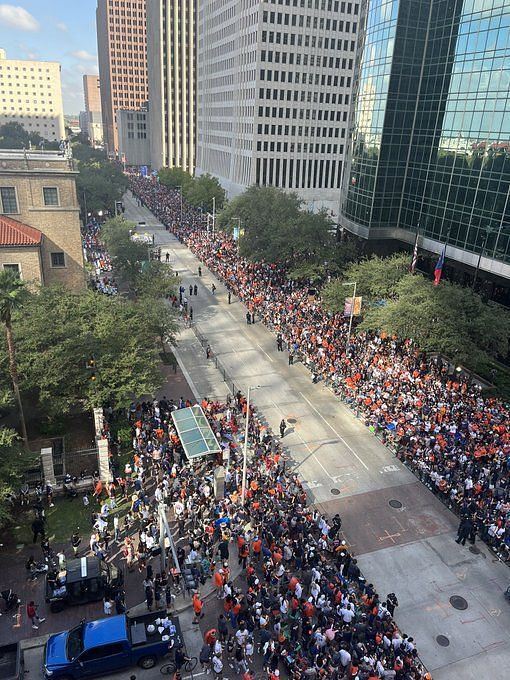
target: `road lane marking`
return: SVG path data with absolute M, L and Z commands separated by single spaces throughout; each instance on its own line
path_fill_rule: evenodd
M 334 479 L 318 458 L 313 449 L 311 449 L 308 443 L 307 443 L 295 428 L 288 436 L 294 434 L 300 439 L 303 444 L 307 449 L 311 455 L 322 469 L 326 475 L 330 480 L 334 481 Z M 281 413 L 283 413 L 279 407 L 278 407 L 274 401 L 272 401 L 275 408 Z
M 369 470 L 368 466 L 365 463 L 352 448 L 335 429 L 324 417 L 317 409 L 302 392 L 298 392 L 305 400 L 309 405 L 332 431 L 333 431 L 338 438 L 345 446 L 356 458 L 367 471 Z
M 269 354 L 257 343 L 257 345 L 259 348 L 266 356 L 269 360 L 271 362 L 273 362 L 273 360 Z

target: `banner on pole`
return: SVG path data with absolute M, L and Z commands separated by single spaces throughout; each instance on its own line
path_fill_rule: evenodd
M 353 297 L 346 297 L 344 304 L 344 314 L 343 312 L 344 317 L 350 317 L 351 315 L 356 316 L 361 315 L 362 297 L 355 296 L 353 304 Z

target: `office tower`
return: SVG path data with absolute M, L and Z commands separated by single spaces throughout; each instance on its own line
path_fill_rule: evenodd
M 354 98 L 352 140 L 342 193 L 340 223 L 348 230 L 364 238 L 414 242 L 417 230 L 422 248 L 437 253 L 447 244 L 447 258 L 506 277 L 510 277 L 510 203 L 509 198 L 510 176 L 510 4 L 502 0 L 493 0 L 484 3 L 471 0 L 452 0 L 445 2 L 430 0 L 368 0 L 363 6 Z
M 148 98 L 146 36 L 146 0 L 98 0 L 96 14 L 99 70 L 103 131 L 105 145 L 108 153 L 113 155 L 118 149 L 116 114 L 118 109 L 137 109 L 146 104 Z
M 88 137 L 91 145 L 95 147 L 101 145 L 103 141 L 103 131 L 101 105 L 100 84 L 99 77 L 95 75 L 83 75 L 83 82 L 84 96 L 85 106 L 84 119 L 83 123 L 86 130 L 82 129 Z M 82 126 L 80 121 L 80 128 Z
M 152 168 L 156 170 L 164 166 L 182 168 L 190 173 L 194 173 L 195 155 L 195 29 L 197 0 L 147 0 L 147 29 L 149 88 L 149 123 L 151 134 L 150 142 Z
M 20 123 L 28 133 L 37 133 L 43 138 L 49 141 L 58 141 L 64 138 L 65 134 L 61 86 L 61 68 L 59 63 L 28 60 L 7 59 L 5 51 L 0 48 L 0 125 L 12 122 Z
M 203 0 L 199 5 L 198 27 L 197 106 L 197 174 L 207 172 L 217 176 L 231 197 L 253 184 L 274 186 L 297 192 L 310 210 L 324 208 L 336 214 L 346 139 L 360 3 L 331 0 L 242 0 Z

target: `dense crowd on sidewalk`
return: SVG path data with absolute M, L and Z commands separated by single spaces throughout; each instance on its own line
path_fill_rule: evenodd
M 204 643 L 199 657 L 204 669 L 220 679 L 232 668 L 236 677 L 252 678 L 252 670 L 262 665 L 271 680 L 285 674 L 294 679 L 380 678 L 415 679 L 427 677 L 419 661 L 413 639 L 399 630 L 392 616 L 398 601 L 393 592 L 382 598 L 371 583 L 366 582 L 349 547 L 342 538 L 340 516 L 329 518 L 307 507 L 307 497 L 297 476 L 287 469 L 278 439 L 273 436 L 250 408 L 249 439 L 253 452 L 247 471 L 245 503 L 242 503 L 241 434 L 248 407 L 240 391 L 225 404 L 202 399 L 202 407 L 220 443 L 229 449 L 224 494 L 215 495 L 213 475 L 221 454 L 212 462 L 189 464 L 171 422 L 170 411 L 175 407 L 164 400 L 134 405 L 131 412 L 134 458 L 128 472 L 139 488 L 133 495 L 133 513 L 153 513 L 155 502 L 162 501 L 172 508 L 177 532 L 177 558 L 181 572 L 187 569 L 196 575 L 196 587 L 191 593 L 195 624 L 199 626 L 207 609 L 213 609 L 216 624 L 204 631 Z M 159 608 L 168 599 L 161 581 L 179 580 L 175 573 L 154 575 L 143 559 L 148 547 L 140 532 L 138 539 L 138 567 L 148 572 L 144 581 L 146 606 Z M 212 577 L 217 597 L 204 602 L 198 584 Z M 233 550 L 240 572 L 236 579 L 231 571 Z M 147 489 L 153 484 L 154 501 L 148 501 Z M 186 654 L 176 653 L 176 660 L 184 661 Z
M 185 205 L 181 221 L 180 194 L 145 178 L 131 177 L 131 188 L 141 201 L 225 283 L 229 291 L 244 302 L 250 313 L 256 313 L 263 322 L 281 336 L 292 357 L 297 356 L 310 368 L 314 381 L 324 380 L 363 417 L 366 423 L 397 449 L 397 453 L 447 504 L 472 523 L 475 531 L 505 560 L 510 559 L 510 412 L 508 403 L 491 396 L 484 396 L 480 387 L 463 376 L 451 375 L 445 361 L 424 355 L 412 340 L 389 337 L 383 334 L 362 332 L 353 334 L 347 346 L 347 323 L 342 313 L 332 314 L 323 310 L 317 297 L 308 295 L 309 287 L 306 283 L 288 280 L 283 266 L 249 261 L 239 256 L 237 243 L 220 231 L 213 236 L 204 229 L 204 218 L 199 212 Z
M 94 288 L 100 292 L 107 295 L 118 295 L 118 290 L 117 284 L 113 276 L 113 269 L 111 259 L 100 237 L 100 231 L 101 225 L 96 220 L 92 219 L 82 229 L 82 241 L 85 260 L 91 265 L 92 269 L 90 281 Z

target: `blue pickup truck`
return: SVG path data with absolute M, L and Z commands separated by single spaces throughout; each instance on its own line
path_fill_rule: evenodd
M 59 680 L 74 680 L 112 673 L 131 666 L 137 665 L 144 669 L 150 669 L 174 647 L 182 643 L 182 636 L 178 618 L 168 619 L 165 611 L 133 616 L 126 614 L 114 616 L 91 622 L 84 622 L 71 630 L 50 636 L 46 644 L 44 654 L 44 671 L 46 679 Z

